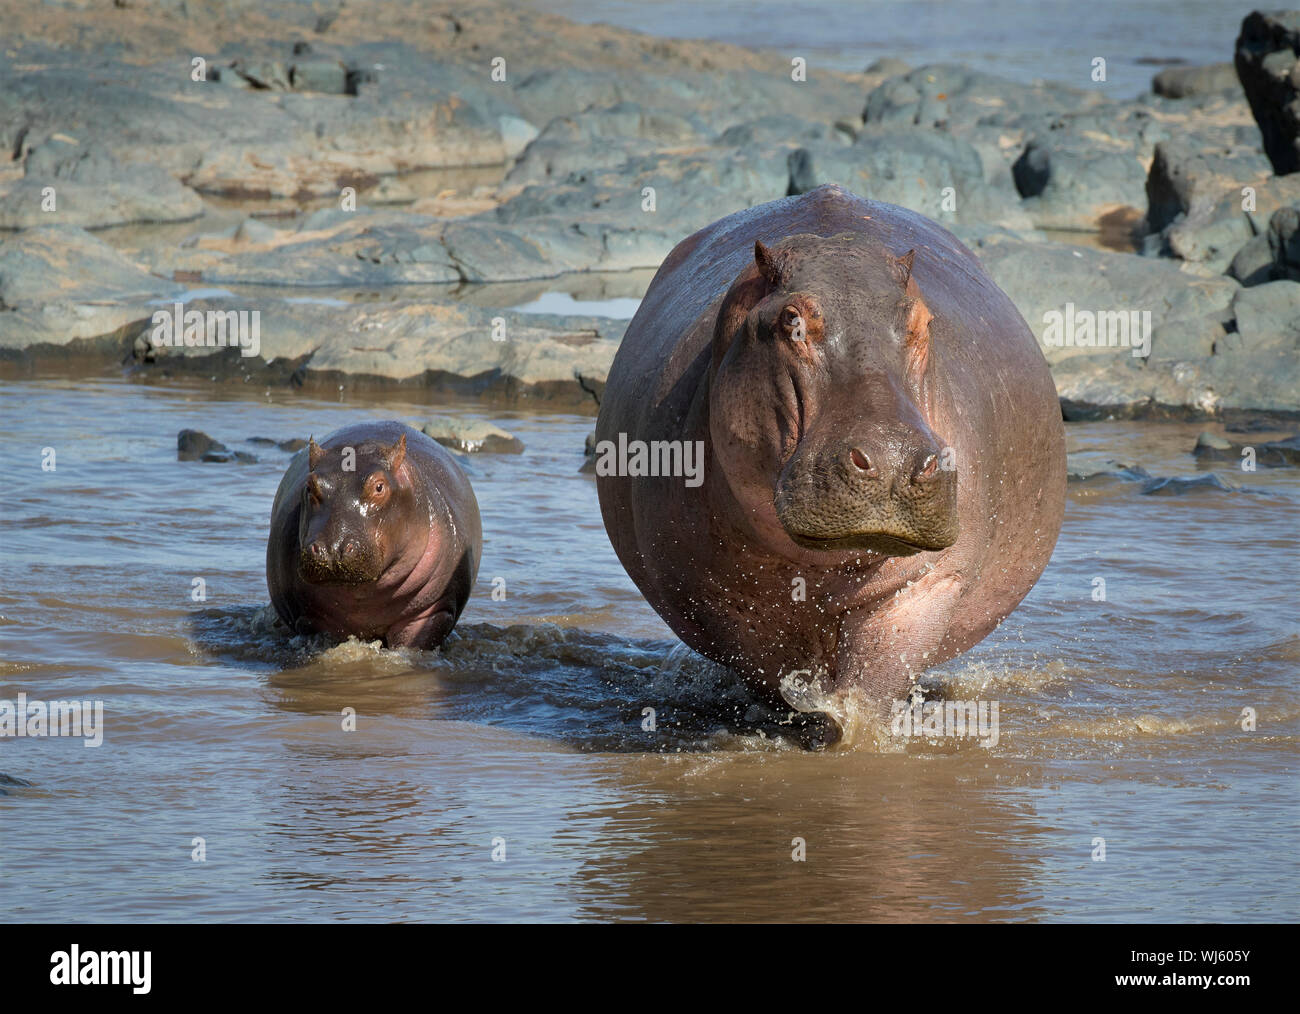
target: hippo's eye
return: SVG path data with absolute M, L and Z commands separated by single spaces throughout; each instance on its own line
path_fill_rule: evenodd
M 787 306 L 781 311 L 780 323 L 781 330 L 791 339 L 795 341 L 806 341 L 807 332 L 806 325 L 802 313 L 795 306 Z
M 367 479 L 365 487 L 365 497 L 373 502 L 381 503 L 386 499 L 389 489 L 385 475 L 377 472 Z

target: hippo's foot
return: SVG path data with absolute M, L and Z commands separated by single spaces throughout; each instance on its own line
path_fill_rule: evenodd
M 788 723 L 782 723 L 782 731 L 806 750 L 822 750 L 837 744 L 843 738 L 843 730 L 835 716 L 825 710 L 811 712 L 794 712 Z

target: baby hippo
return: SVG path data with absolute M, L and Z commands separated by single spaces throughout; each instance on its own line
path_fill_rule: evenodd
M 471 485 L 448 451 L 427 436 L 396 421 L 359 423 L 339 430 L 296 454 L 280 484 L 273 505 L 267 553 L 267 581 L 274 609 L 294 631 L 382 641 L 386 646 L 435 647 L 443 641 L 453 628 L 471 592 L 481 556 L 482 538 L 478 507 Z

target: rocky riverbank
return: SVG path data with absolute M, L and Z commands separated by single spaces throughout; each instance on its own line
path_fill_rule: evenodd
M 982 260 L 1043 341 L 1067 417 L 1300 413 L 1300 171 L 1296 109 L 1300 14 L 1250 15 L 1236 40 L 1222 40 L 1226 65 L 1162 70 L 1146 95 L 1118 102 L 1080 70 L 1076 84 L 1018 84 L 956 66 L 879 63 L 855 75 L 801 66 L 799 54 L 660 39 L 495 4 L 143 2 L 108 8 L 0 3 L 7 39 L 0 48 L 0 374 L 102 369 L 121 362 L 146 376 L 192 373 L 228 381 L 348 387 L 395 384 L 595 409 L 625 322 L 601 317 L 540 315 L 518 310 L 519 283 L 564 293 L 586 277 L 633 296 L 678 240 L 731 211 L 829 183 L 924 213 L 954 231 Z M 180 318 L 258 312 L 258 335 L 237 349 L 172 345 L 153 317 L 182 303 Z

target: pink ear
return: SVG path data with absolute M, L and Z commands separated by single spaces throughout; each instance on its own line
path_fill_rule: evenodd
M 782 265 L 780 255 L 773 252 L 760 241 L 756 241 L 754 249 L 755 262 L 763 278 L 773 287 L 779 287 L 782 281 Z
M 406 450 L 406 437 L 404 432 L 398 442 L 388 449 L 384 455 L 384 459 L 390 472 L 394 472 L 399 469 L 404 461 Z
M 917 376 L 923 374 L 928 364 L 931 342 L 929 326 L 934 316 L 921 298 L 914 281 L 909 283 L 909 292 L 915 290 L 917 294 L 909 299 L 905 327 L 905 345 L 909 372 Z

